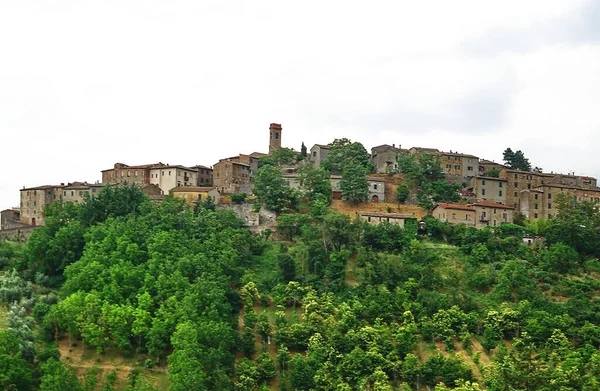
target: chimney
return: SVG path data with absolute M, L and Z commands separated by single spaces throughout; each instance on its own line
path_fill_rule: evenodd
M 395 148 L 395 144 L 393 142 L 392 147 Z

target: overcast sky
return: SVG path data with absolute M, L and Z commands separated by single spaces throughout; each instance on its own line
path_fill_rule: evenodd
M 302 141 L 309 147 L 343 137 L 362 142 L 367 148 L 386 143 L 461 151 L 500 162 L 504 148 L 521 149 L 533 164 L 548 170 L 600 176 L 600 167 L 595 160 L 600 149 L 600 0 L 442 1 L 310 1 L 86 0 L 0 1 L 0 162 L 4 170 L 0 182 L 0 209 L 18 206 L 20 187 L 100 179 L 100 171 L 120 162 L 132 165 L 159 162 L 188 165 L 213 165 L 219 158 L 268 149 L 268 126 L 273 121 L 283 125 L 283 145 L 299 149 Z

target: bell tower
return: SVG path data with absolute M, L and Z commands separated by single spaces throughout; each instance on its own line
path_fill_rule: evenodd
M 269 155 L 271 155 L 274 151 L 279 149 L 281 148 L 282 128 L 281 124 L 273 123 L 271 123 L 269 129 L 270 134 L 269 151 Z

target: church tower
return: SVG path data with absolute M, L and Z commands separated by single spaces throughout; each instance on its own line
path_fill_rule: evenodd
M 281 147 L 282 128 L 281 124 L 273 123 L 271 123 L 269 128 L 270 134 L 269 151 L 269 155 L 270 155 L 276 150 L 280 149 Z

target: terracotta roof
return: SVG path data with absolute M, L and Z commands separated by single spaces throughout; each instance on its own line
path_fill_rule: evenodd
M 138 165 L 130 166 L 125 164 L 124 163 L 122 168 L 119 169 L 143 169 L 150 168 L 158 166 L 167 166 L 162 163 L 151 163 L 153 164 Z M 116 169 L 113 167 L 109 169 L 101 170 L 101 172 L 103 172 L 110 171 Z
M 161 169 L 176 168 L 191 171 L 195 171 L 195 170 L 189 167 L 184 166 L 180 165 L 161 165 L 163 166 L 159 166 L 151 167 L 151 169 Z
M 509 206 L 492 202 L 488 201 L 481 201 L 471 204 L 472 206 L 487 207 L 502 209 L 514 209 L 514 208 Z
M 176 192 L 210 192 L 210 191 L 215 189 L 215 187 L 207 187 L 187 186 L 181 186 L 173 188 L 169 191 L 170 195 Z
M 249 167 L 249 164 L 243 163 L 240 162 L 227 159 L 221 159 L 217 164 L 224 162 L 226 162 L 230 163 L 247 167 Z
M 435 206 L 437 207 L 441 207 L 445 209 L 452 209 L 461 210 L 474 211 L 474 209 L 469 205 L 464 204 L 446 203 L 439 203 Z
M 367 180 L 370 181 L 385 182 L 385 180 L 379 177 L 368 177 Z
M 404 214 L 389 213 L 377 212 L 358 212 L 359 216 L 374 217 L 392 218 L 401 219 L 412 218 L 416 218 L 414 215 Z
M 31 190 L 42 190 L 58 188 L 62 188 L 65 186 L 63 185 L 44 185 L 40 186 L 32 187 L 20 189 L 20 191 Z

